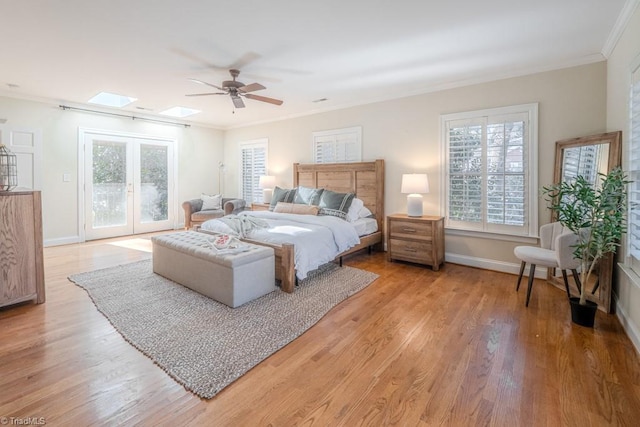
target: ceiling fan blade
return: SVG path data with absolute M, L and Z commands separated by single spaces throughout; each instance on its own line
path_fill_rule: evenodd
M 225 89 L 216 85 L 206 82 L 200 80 L 194 79 L 189 78 L 188 80 L 200 84 L 205 85 L 216 88 L 216 89 L 224 91 Z
M 238 90 L 245 93 L 266 89 L 264 86 L 258 83 L 251 83 L 251 84 L 240 87 Z
M 207 93 L 189 94 L 184 95 L 186 96 L 193 97 L 200 96 L 219 95 L 227 95 L 227 93 L 225 92 L 218 92 L 216 93 Z
M 233 103 L 236 108 L 244 108 L 245 106 L 245 105 L 242 99 L 238 96 L 231 96 Z
M 276 105 L 282 105 L 283 101 L 281 100 L 276 99 L 257 95 L 251 94 L 246 94 L 245 97 L 251 99 L 269 103 Z

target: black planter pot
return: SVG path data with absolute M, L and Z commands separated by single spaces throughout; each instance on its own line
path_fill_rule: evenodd
M 572 321 L 577 324 L 583 326 L 592 328 L 594 325 L 595 317 L 597 310 L 597 304 L 591 301 L 586 300 L 586 305 L 579 305 L 580 298 L 576 297 L 571 297 L 570 300 L 571 311 Z

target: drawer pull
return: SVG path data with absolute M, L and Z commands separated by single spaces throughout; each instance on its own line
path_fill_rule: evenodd
M 417 250 L 413 248 L 405 247 L 405 251 L 409 252 L 413 252 L 413 253 L 417 252 Z
M 416 232 L 416 229 L 412 228 L 404 227 L 401 229 L 406 232 Z

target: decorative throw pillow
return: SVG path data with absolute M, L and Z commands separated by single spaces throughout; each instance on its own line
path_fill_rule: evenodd
M 360 211 L 364 206 L 364 202 L 360 199 L 356 197 L 356 198 L 353 199 L 351 204 L 347 213 L 347 220 L 351 222 L 357 221 L 360 217 L 359 213 Z
M 203 203 L 201 210 L 218 210 L 222 208 L 221 204 L 222 202 L 222 195 L 214 195 L 212 196 L 204 194 L 201 194 L 201 198 Z
M 273 189 L 272 198 L 270 204 L 269 210 L 273 211 L 278 202 L 293 203 L 296 193 L 296 189 L 284 189 L 277 186 Z
M 319 215 L 335 216 L 346 220 L 349 208 L 355 196 L 353 193 L 338 193 L 330 190 L 326 190 L 322 193 L 319 205 L 320 209 Z
M 319 188 L 311 188 L 302 186 L 298 186 L 295 197 L 293 202 L 297 204 L 318 205 L 322 194 L 325 189 Z
M 319 211 L 319 207 L 318 206 L 298 204 L 288 203 L 282 202 L 278 202 L 274 208 L 274 212 L 279 213 L 287 213 L 303 215 L 317 215 Z

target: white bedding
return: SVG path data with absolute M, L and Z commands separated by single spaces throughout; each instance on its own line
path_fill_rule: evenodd
M 374 232 L 378 231 L 378 224 L 376 219 L 372 218 L 360 218 L 357 220 L 350 223 L 355 227 L 355 228 L 359 236 L 363 236 L 374 233 Z
M 268 229 L 255 229 L 249 232 L 248 238 L 264 242 L 280 244 L 285 243 L 293 243 L 295 248 L 295 260 L 296 276 L 300 279 L 307 278 L 307 273 L 316 269 L 321 265 L 331 261 L 340 253 L 356 245 L 360 242 L 356 228 L 350 223 L 342 219 L 330 216 L 323 216 L 303 215 L 276 213 L 268 211 L 245 211 L 238 215 L 249 215 L 263 219 L 270 225 Z M 235 234 L 231 228 L 223 222 L 214 219 L 204 222 L 201 227 L 205 230 L 222 233 Z

